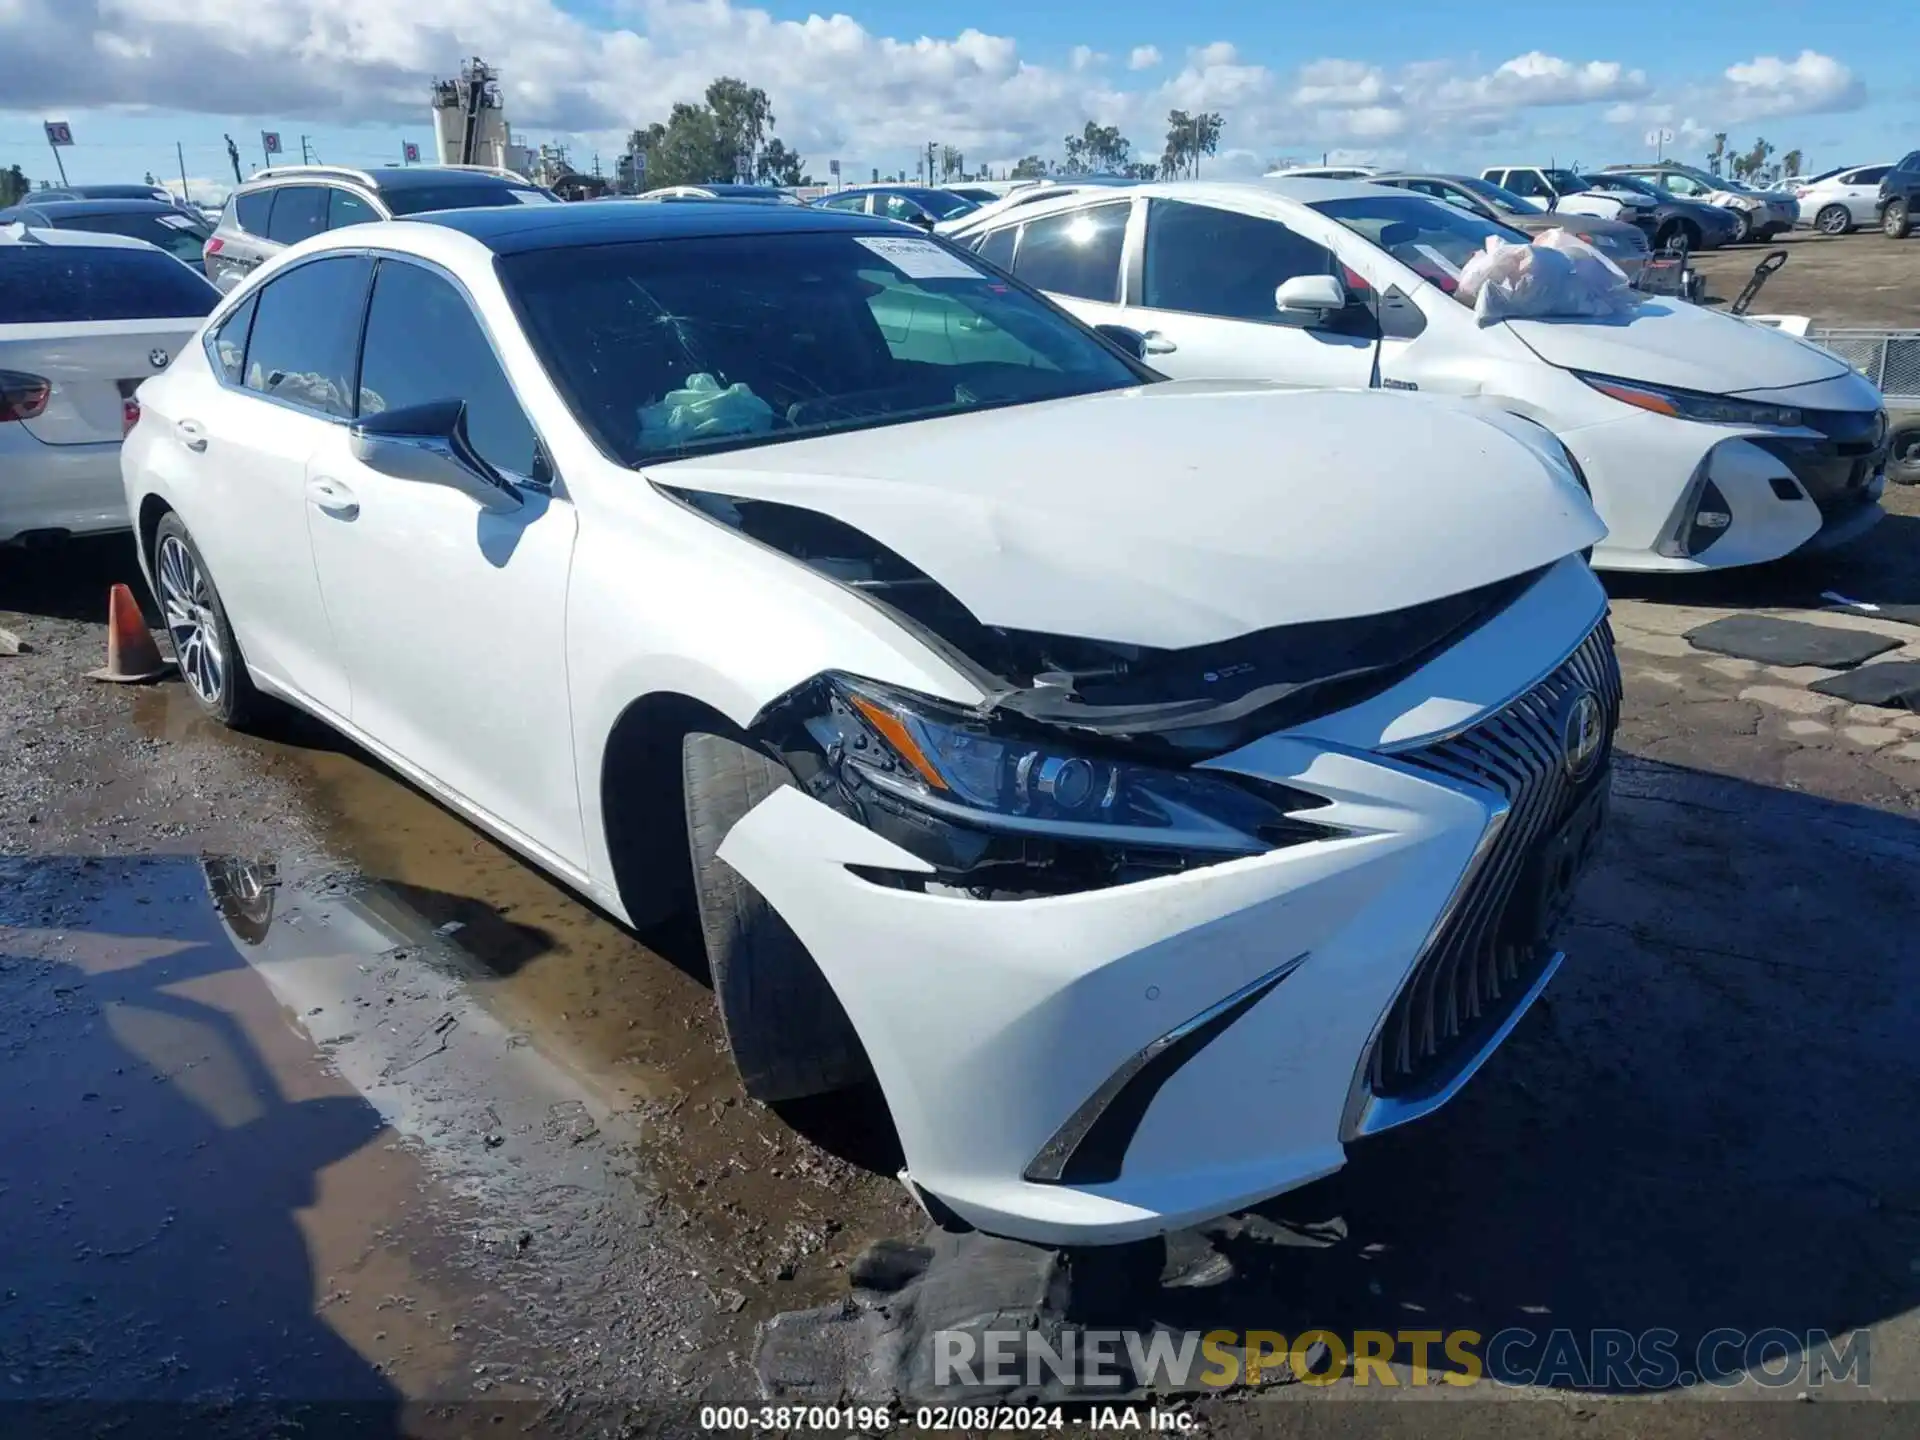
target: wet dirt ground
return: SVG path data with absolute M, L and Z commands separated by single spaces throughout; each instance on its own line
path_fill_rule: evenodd
M 769 1316 L 843 1298 L 849 1263 L 871 1239 L 918 1234 L 883 1107 L 864 1094 L 773 1113 L 740 1096 L 687 934 L 630 935 L 317 726 L 293 719 L 265 738 L 237 737 L 199 720 L 178 683 L 122 690 L 78 678 L 99 661 L 105 585 L 132 575 L 123 540 L 0 557 L 0 621 L 31 648 L 0 663 L 0 1178 L 0 1426 L 10 1434 L 279 1434 L 299 1401 L 306 1434 L 472 1433 L 500 1415 L 514 1434 L 690 1431 L 700 1400 L 753 1400 L 755 1330 Z M 1674 1330 L 1681 1352 L 1718 1328 L 1871 1336 L 1871 1384 L 1794 1397 L 1723 1367 L 1656 1401 L 1565 1381 L 1495 1391 L 1295 1385 L 1200 1404 L 1213 1434 L 1433 1432 L 1438 1399 L 1523 1401 L 1439 1407 L 1473 1434 L 1737 1435 L 1844 1414 L 1847 1434 L 1912 1420 L 1920 1393 L 1920 1166 L 1911 1103 L 1920 1090 L 1920 734 L 1799 696 L 1812 676 L 1748 671 L 1688 647 L 1681 632 L 1729 609 L 1809 613 L 1830 584 L 1861 600 L 1920 602 L 1920 491 L 1894 490 L 1891 517 L 1857 555 L 1699 585 L 1615 584 L 1627 697 L 1613 833 L 1576 912 L 1556 986 L 1463 1096 L 1431 1120 L 1356 1147 L 1347 1171 L 1177 1247 L 1169 1279 L 1098 1299 L 1113 1323 L 1212 1329 Z
M 1920 329 L 1920 240 L 1892 241 L 1873 229 L 1835 237 L 1799 230 L 1766 243 L 1731 246 L 1697 255 L 1693 261 L 1707 282 L 1709 298 L 1730 302 L 1739 294 L 1761 259 L 1774 250 L 1785 249 L 1789 257 L 1786 265 L 1767 280 L 1753 303 L 1753 312 L 1809 315 L 1815 325 Z

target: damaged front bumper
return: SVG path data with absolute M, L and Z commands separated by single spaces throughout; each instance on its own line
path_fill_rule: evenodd
M 976 1228 L 1046 1244 L 1120 1243 L 1227 1213 L 1339 1168 L 1346 1142 L 1435 1108 L 1464 1084 L 1529 1004 L 1558 961 L 1547 942 L 1599 831 L 1618 688 L 1599 585 L 1574 558 L 1556 567 L 1515 604 L 1399 684 L 1350 709 L 1254 741 L 1201 767 L 1314 795 L 1326 836 L 1159 877 L 1066 894 L 1002 900 L 886 882 L 932 872 L 930 863 L 797 788 L 779 789 L 735 825 L 718 854 L 755 886 L 807 946 L 855 1025 L 887 1097 L 915 1189 Z

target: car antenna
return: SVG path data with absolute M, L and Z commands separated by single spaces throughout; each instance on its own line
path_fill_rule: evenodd
M 1381 365 L 1384 332 L 1382 294 L 1378 287 L 1369 282 L 1368 288 L 1372 297 L 1371 311 L 1375 322 L 1375 331 L 1369 388 L 1378 389 L 1383 388 Z

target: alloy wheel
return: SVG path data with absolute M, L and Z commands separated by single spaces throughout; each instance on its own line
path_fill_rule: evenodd
M 1824 233 L 1830 235 L 1842 235 L 1850 228 L 1850 217 L 1843 207 L 1835 205 L 1822 210 L 1818 217 L 1819 229 Z
M 171 637 L 181 673 L 199 700 L 208 705 L 219 704 L 225 680 L 225 660 L 209 582 L 189 548 L 177 536 L 168 535 L 160 543 L 157 568 L 164 620 Z

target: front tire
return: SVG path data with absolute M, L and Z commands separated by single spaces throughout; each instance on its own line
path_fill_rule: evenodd
M 1847 234 L 1853 227 L 1852 216 L 1845 206 L 1834 204 L 1821 208 L 1815 218 L 1815 227 L 1820 233 L 1835 236 Z
M 1887 238 L 1904 239 L 1911 233 L 1911 219 L 1908 201 L 1896 198 L 1889 203 L 1882 217 L 1882 229 Z
M 865 1079 L 869 1072 L 863 1048 L 835 993 L 801 941 L 752 885 L 716 855 L 721 843 L 737 822 L 781 786 L 794 783 L 791 773 L 766 755 L 729 737 L 695 732 L 683 741 L 682 758 L 686 821 L 699 918 L 722 1022 L 745 1088 L 752 1098 L 773 1103 L 844 1088 Z
M 267 706 L 252 682 L 213 579 L 190 534 L 178 515 L 169 511 L 156 528 L 151 566 L 163 618 L 174 649 L 179 672 L 202 711 L 235 730 L 252 728 Z
M 1745 211 L 1734 210 L 1735 230 L 1729 244 L 1742 244 L 1753 238 L 1753 224 L 1751 216 Z

